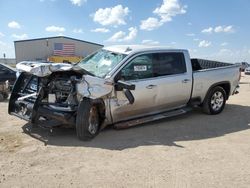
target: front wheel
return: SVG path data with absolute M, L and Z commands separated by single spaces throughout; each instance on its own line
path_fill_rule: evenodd
M 214 115 L 218 114 L 222 112 L 225 106 L 226 98 L 226 94 L 225 90 L 221 87 L 217 86 L 217 87 L 212 88 L 208 93 L 205 99 L 204 98 L 203 107 L 203 111 L 208 114 Z
M 95 137 L 99 132 L 100 125 L 100 121 L 98 109 L 96 105 L 91 104 L 91 100 L 87 99 L 84 99 L 80 104 L 77 111 L 76 124 L 76 132 L 79 139 L 84 141 L 89 140 Z

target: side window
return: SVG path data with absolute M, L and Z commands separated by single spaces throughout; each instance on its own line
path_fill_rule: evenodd
M 152 54 L 148 54 L 144 55 L 140 55 L 136 57 L 132 60 L 121 70 L 120 75 L 121 79 L 126 81 L 127 80 L 133 80 L 144 79 L 153 77 L 152 57 Z
M 184 57 L 183 53 L 157 53 L 153 54 L 153 69 L 154 75 L 155 77 L 160 76 L 178 74 L 185 73 L 186 71 L 186 66 Z

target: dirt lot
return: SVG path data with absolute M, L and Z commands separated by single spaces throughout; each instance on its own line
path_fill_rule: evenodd
M 74 129 L 56 129 L 50 134 L 45 130 L 38 129 L 34 131 L 44 139 L 48 139 L 48 146 L 22 131 L 29 125 L 25 122 L 7 114 L 7 102 L 0 103 L 0 187 L 121 187 L 240 187 L 249 187 L 250 181 L 250 76 L 243 76 L 239 95 L 231 97 L 223 113 L 216 116 L 210 116 L 196 110 L 186 115 L 151 123 L 138 127 L 117 131 L 110 128 L 103 131 L 91 142 L 81 142 L 76 138 Z

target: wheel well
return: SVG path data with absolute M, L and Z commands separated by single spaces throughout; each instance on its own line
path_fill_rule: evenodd
M 101 99 L 95 99 L 97 100 L 93 100 L 92 103 L 94 105 L 97 107 L 99 114 L 101 118 L 101 120 L 102 122 L 105 118 L 105 110 L 106 112 L 105 108 L 105 104 L 103 100 Z
M 216 85 L 221 87 L 225 90 L 227 98 L 228 100 L 230 93 L 230 83 L 223 83 L 218 85 Z
M 226 94 L 226 100 L 228 100 L 230 93 L 230 88 L 231 90 L 230 83 L 228 82 L 223 82 L 219 83 L 212 85 L 209 89 L 207 93 L 208 94 L 210 90 L 218 86 L 223 88 L 225 90 Z

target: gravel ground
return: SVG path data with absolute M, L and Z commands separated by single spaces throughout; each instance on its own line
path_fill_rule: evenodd
M 225 110 L 220 115 L 212 116 L 206 115 L 197 109 L 185 115 L 177 117 L 154 122 L 128 129 L 119 131 L 108 128 L 100 133 L 95 139 L 89 142 L 80 142 L 75 135 L 75 130 L 64 128 L 56 129 L 50 134 L 47 130 L 37 129 L 33 131 L 43 139 L 48 140 L 47 145 L 22 131 L 28 126 L 26 122 L 7 114 L 8 101 L 0 103 L 0 187 L 193 187 L 249 187 L 250 181 L 250 76 L 244 76 L 241 81 L 240 94 L 231 97 L 227 103 Z

